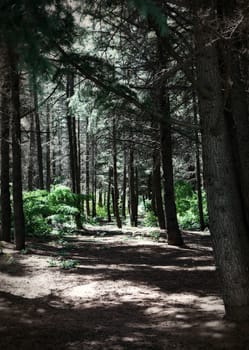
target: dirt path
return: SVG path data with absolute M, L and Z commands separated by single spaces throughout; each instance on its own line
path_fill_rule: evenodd
M 145 231 L 137 231 L 135 238 L 128 229 L 122 234 L 109 228 L 97 227 L 90 229 L 87 234 L 68 237 L 63 241 L 34 242 L 30 244 L 28 254 L 13 254 L 6 247 L 0 259 L 0 349 L 41 350 L 52 349 L 82 350 L 165 349 L 249 349 L 249 334 L 247 325 L 239 326 L 223 320 L 224 311 L 221 299 L 210 245 L 210 238 L 207 234 L 185 233 L 186 248 L 168 247 L 165 241 L 156 242 L 143 236 Z M 75 264 L 76 259 L 78 263 L 77 267 L 69 270 L 60 267 L 69 267 Z

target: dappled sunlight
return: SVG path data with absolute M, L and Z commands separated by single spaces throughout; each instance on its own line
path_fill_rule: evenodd
M 164 243 L 153 242 L 147 238 L 138 239 L 131 238 L 124 241 L 122 236 L 115 235 L 113 239 L 105 237 L 91 238 L 87 236 L 69 237 L 60 243 L 45 242 L 31 248 L 28 255 L 17 255 L 17 262 L 22 268 L 23 273 L 19 275 L 1 274 L 0 308 L 1 314 L 0 335 L 11 343 L 12 327 L 24 330 L 26 335 L 16 339 L 13 348 L 31 349 L 30 344 L 24 340 L 32 334 L 32 338 L 43 348 L 43 339 L 49 337 L 52 348 L 78 350 L 125 349 L 193 349 L 196 342 L 204 349 L 213 348 L 222 349 L 222 344 L 229 344 L 228 349 L 233 349 L 233 340 L 238 329 L 232 324 L 223 320 L 224 307 L 218 291 L 218 283 L 212 255 L 207 249 L 184 249 L 168 246 Z M 58 265 L 49 268 L 51 258 L 58 263 L 68 258 L 79 261 L 75 268 L 63 269 Z M 195 237 L 192 233 L 188 239 L 191 245 Z M 8 330 L 3 324 L 8 319 Z M 63 328 L 63 341 L 60 335 Z

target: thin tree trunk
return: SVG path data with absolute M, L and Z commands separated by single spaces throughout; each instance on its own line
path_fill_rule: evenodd
M 34 117 L 33 112 L 30 116 L 31 120 L 30 121 L 30 132 L 29 151 L 28 170 L 28 191 L 32 191 L 33 189 L 34 179 L 34 168 L 35 150 L 35 136 L 34 121 Z
M 124 157 L 123 174 L 123 181 L 122 198 L 122 216 L 125 220 L 126 218 L 126 196 L 127 178 L 127 172 L 126 151 L 124 151 Z
M 136 192 L 135 185 L 134 166 L 134 150 L 131 145 L 129 156 L 129 196 L 130 216 L 130 220 L 131 226 L 132 226 L 136 227 L 138 223 L 137 218 L 137 207 Z
M 40 122 L 40 118 L 38 108 L 38 99 L 37 84 L 36 77 L 33 77 L 33 90 L 34 98 L 35 118 L 35 123 L 36 135 L 37 155 L 38 167 L 39 183 L 39 187 L 40 189 L 44 189 L 43 169 L 43 159 L 42 144 L 41 135 Z
M 78 165 L 78 155 L 76 131 L 76 123 L 75 118 L 72 117 L 69 106 L 67 104 L 67 122 L 69 141 L 69 147 L 70 167 L 71 177 L 72 189 L 73 193 L 77 195 L 76 201 L 76 205 L 79 212 L 75 217 L 75 221 L 77 229 L 82 229 L 81 216 L 81 211 L 80 184 L 80 175 Z M 73 96 L 74 92 L 74 78 L 73 74 L 68 73 L 67 78 L 67 97 L 68 99 Z M 69 104 L 69 100 L 68 103 Z
M 19 86 L 19 74 L 17 68 L 17 56 L 13 50 L 9 48 L 9 60 L 11 68 L 11 92 L 12 124 L 12 139 L 13 173 L 13 198 L 14 220 L 14 226 L 16 247 L 17 251 L 25 248 L 25 223 L 23 207 L 22 186 L 22 176 L 21 153 L 21 136 L 20 113 Z
M 117 163 L 117 153 L 116 134 L 116 121 L 114 116 L 113 118 L 113 132 L 112 143 L 113 163 L 113 180 L 114 198 L 113 205 L 114 213 L 116 220 L 116 221 L 118 228 L 122 228 L 122 222 L 120 217 L 119 208 L 119 197 L 118 182 Z
M 51 161 L 52 165 L 52 181 L 54 184 L 56 179 L 57 173 L 56 169 L 57 163 L 57 149 L 55 141 L 57 135 L 58 139 L 60 138 L 60 128 L 56 128 L 56 123 L 55 118 L 52 118 L 52 131 L 51 129 L 52 137 L 52 157 Z M 60 149 L 59 150 L 60 152 Z
M 204 215 L 203 210 L 202 189 L 201 173 L 200 152 L 200 143 L 198 130 L 195 130 L 195 147 L 196 167 L 196 183 L 197 187 L 198 205 L 199 220 L 200 224 L 200 229 L 203 230 L 205 229 Z M 198 119 L 197 104 L 195 91 L 193 89 L 193 105 L 194 123 L 197 127 L 198 123 Z
M 67 127 L 68 131 L 69 151 L 69 163 L 70 165 L 71 183 L 73 193 L 76 193 L 76 187 L 75 180 L 76 176 L 75 171 L 74 156 L 75 158 L 74 150 L 73 129 L 72 122 L 72 118 L 69 106 L 69 100 L 67 103 Z M 67 77 L 67 89 L 66 94 L 68 99 L 73 96 L 73 87 L 74 83 L 72 74 L 68 74 Z
M 164 203 L 166 218 L 167 236 L 168 244 L 172 245 L 183 246 L 183 241 L 182 236 L 178 225 L 175 201 L 174 188 L 173 166 L 172 157 L 172 141 L 170 117 L 170 105 L 167 87 L 167 82 L 162 74 L 162 79 L 159 79 L 156 94 L 158 110 L 161 115 L 160 126 L 160 138 L 161 156 L 163 175 Z M 156 29 L 158 51 L 159 71 L 167 69 L 167 37 L 162 37 L 160 32 Z
M 88 117 L 87 115 L 86 122 L 86 155 L 85 162 L 86 180 L 86 215 L 89 219 L 90 215 L 90 171 L 89 167 L 90 161 L 90 144 L 89 140 L 88 123 Z
M 108 184 L 107 201 L 107 218 L 108 222 L 109 222 L 113 221 L 111 219 L 111 191 L 112 181 L 112 177 L 113 171 L 111 167 L 109 169 L 108 180 Z
M 7 49 L 3 43 L 0 48 L 0 67 L 5 67 L 2 70 L 0 84 L 0 92 L 1 124 L 1 226 L 2 224 L 1 231 L 0 240 L 3 240 L 9 242 L 11 241 L 11 213 L 10 190 L 9 186 L 10 178 L 9 170 L 10 162 L 10 146 L 9 148 L 10 140 L 10 107 L 9 109 L 10 101 L 10 72 L 8 58 L 8 53 Z
M 51 181 L 51 162 L 50 151 L 51 153 L 50 144 L 50 116 L 49 105 L 47 105 L 47 112 L 46 110 L 47 116 L 47 120 L 46 139 L 46 177 L 46 187 L 47 191 L 50 191 Z
M 92 217 L 96 217 L 96 169 L 95 158 L 96 156 L 95 151 L 96 147 L 94 134 L 93 136 L 92 134 L 91 151 L 91 175 L 92 193 Z
M 177 218 L 175 201 L 174 190 L 173 172 L 172 155 L 172 148 L 171 127 L 169 123 L 169 119 L 167 116 L 167 120 L 161 122 L 160 125 L 161 152 L 162 158 L 163 180 L 164 196 L 164 202 L 166 217 L 167 236 L 168 244 L 180 246 L 183 245 L 183 240 L 179 228 Z M 165 113 L 167 113 L 169 117 L 169 111 Z
M 166 229 L 165 219 L 165 215 L 163 206 L 162 193 L 161 188 L 161 184 L 160 157 L 160 153 L 156 149 L 153 154 L 153 176 L 152 180 L 153 184 L 152 189 L 153 189 L 153 193 L 152 195 L 155 199 L 156 214 L 158 218 L 159 226 L 162 229 Z
M 99 207 L 103 207 L 103 193 L 100 189 L 99 194 L 98 201 L 98 205 Z

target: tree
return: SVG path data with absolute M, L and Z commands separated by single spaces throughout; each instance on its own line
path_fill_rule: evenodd
M 0 92 L 1 124 L 1 221 L 2 225 L 1 230 L 1 238 L 2 240 L 10 242 L 11 238 L 11 214 L 10 191 L 10 176 L 9 172 L 10 164 L 10 69 L 8 59 L 8 51 L 6 45 L 1 36 L 0 37 L 0 59 L 1 75 L 2 77 L 0 85 Z
M 11 102 L 12 132 L 12 144 L 13 170 L 13 202 L 14 220 L 14 224 L 16 247 L 17 251 L 25 248 L 25 222 L 23 208 L 22 185 L 22 175 L 21 152 L 21 129 L 20 106 L 19 73 L 17 64 L 18 62 L 18 58 L 17 54 L 12 47 L 8 47 L 8 57 L 10 64 L 10 68 L 11 98 Z
M 237 170 L 237 161 L 241 156 L 240 147 L 236 148 L 233 140 L 240 140 L 235 128 L 236 122 L 240 124 L 234 112 L 227 110 L 228 97 L 231 92 L 230 87 L 224 79 L 224 70 L 226 66 L 224 59 L 219 48 L 224 48 L 224 43 L 218 41 L 213 31 L 207 24 L 215 21 L 217 28 L 221 29 L 221 19 L 217 15 L 216 1 L 208 6 L 203 0 L 196 8 L 196 40 L 198 87 L 202 133 L 204 169 L 204 176 L 207 193 L 210 224 L 210 229 L 213 239 L 216 262 L 222 283 L 223 296 L 227 317 L 234 320 L 249 320 L 249 254 L 249 232 L 245 213 L 249 210 L 243 197 L 244 186 Z M 228 2 L 235 13 L 238 8 L 236 2 Z M 220 10 L 224 11 L 227 3 L 222 2 Z M 238 93 L 238 87 L 236 83 L 232 90 Z M 205 21 L 201 20 L 205 14 Z M 233 60 L 230 64 L 237 64 Z M 241 167 L 242 175 L 245 175 Z

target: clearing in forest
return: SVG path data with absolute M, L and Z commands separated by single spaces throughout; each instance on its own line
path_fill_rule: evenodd
M 186 247 L 182 248 L 170 246 L 162 239 L 158 240 L 157 232 L 151 230 L 126 228 L 121 231 L 110 226 L 90 227 L 82 234 L 66 236 L 60 239 L 34 240 L 28 243 L 28 249 L 19 253 L 12 250 L 8 244 L 4 244 L 0 258 L 0 306 L 1 310 L 0 325 L 0 349 L 17 349 L 21 350 L 50 349 L 87 350 L 108 349 L 112 350 L 137 349 L 249 349 L 248 329 L 246 325 L 240 326 L 223 320 L 224 310 L 221 298 L 212 253 L 209 234 L 198 232 L 184 232 Z

